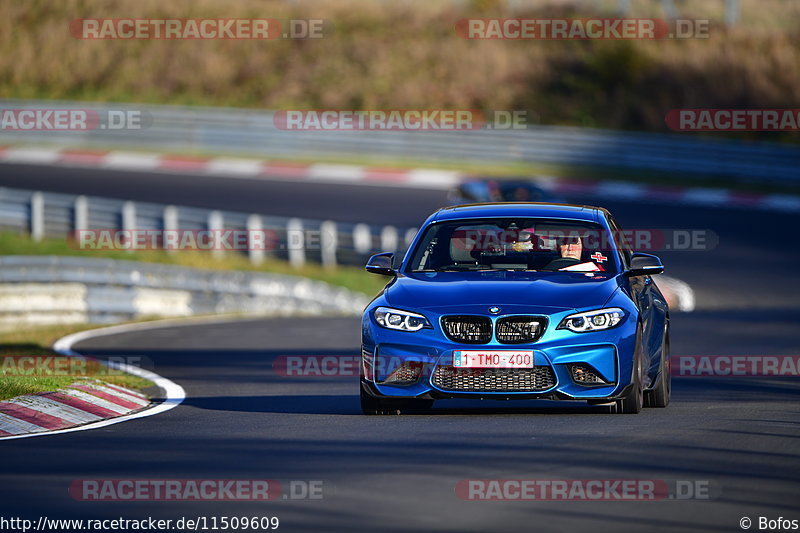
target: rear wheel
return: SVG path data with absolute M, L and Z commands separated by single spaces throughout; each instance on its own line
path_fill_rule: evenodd
M 616 401 L 615 405 L 617 414 L 638 414 L 641 410 L 643 406 L 643 399 L 644 395 L 643 386 L 642 365 L 641 358 L 637 357 L 635 363 L 635 369 L 633 373 L 633 385 L 626 397 Z
M 651 390 L 645 391 L 645 407 L 651 408 L 663 408 L 669 405 L 671 394 L 671 373 L 669 353 L 669 340 L 667 336 L 665 339 L 660 363 L 659 376 L 656 386 Z

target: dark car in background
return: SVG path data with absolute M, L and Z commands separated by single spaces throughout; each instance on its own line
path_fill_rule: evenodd
M 465 180 L 448 193 L 448 199 L 449 205 L 459 205 L 473 203 L 508 202 L 537 202 L 558 203 L 562 201 L 531 178 L 516 177 L 512 178 L 484 178 L 476 177 Z

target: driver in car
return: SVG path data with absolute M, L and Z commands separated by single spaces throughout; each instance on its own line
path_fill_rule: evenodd
M 559 237 L 557 241 L 560 257 L 553 260 L 544 267 L 544 270 L 557 270 L 575 265 L 580 264 L 583 250 L 583 246 L 580 237 L 576 236 L 568 236 L 564 237 Z

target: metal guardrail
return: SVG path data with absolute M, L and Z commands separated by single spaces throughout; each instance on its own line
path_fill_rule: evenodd
M 304 278 L 269 273 L 204 270 L 171 265 L 112 260 L 92 257 L 92 249 L 85 249 L 83 257 L 17 256 L 0 257 L 0 330 L 12 329 L 23 324 L 110 323 L 155 316 L 176 317 L 223 313 L 272 314 L 281 315 L 358 314 L 370 299 L 362 294 Z M 252 263 L 258 264 L 271 257 L 287 260 L 298 268 L 310 260 L 334 267 L 337 263 L 363 264 L 372 253 L 386 249 L 401 253 L 416 231 L 412 228 L 402 234 L 392 226 L 381 227 L 294 218 L 288 218 L 34 191 L 0 188 L 0 231 L 28 233 L 35 239 L 50 237 L 64 238 L 79 247 L 69 234 L 83 230 L 108 230 L 109 235 L 118 230 L 180 230 L 194 232 L 226 230 L 246 230 L 269 233 L 270 248 L 256 247 L 238 251 L 209 250 L 208 264 L 227 253 L 247 253 Z
M 27 323 L 109 323 L 154 316 L 178 317 L 222 313 L 239 313 L 289 315 L 359 314 L 369 300 L 365 295 L 305 278 L 266 273 L 206 270 L 170 265 L 81 257 L 29 256 L 0 257 L 0 329 Z
M 800 147 L 772 143 L 731 140 L 714 140 L 689 134 L 636 133 L 572 127 L 532 126 L 524 130 L 428 131 L 288 131 L 277 128 L 273 122 L 274 112 L 246 109 L 210 108 L 48 101 L 0 100 L 0 108 L 92 109 L 104 114 L 108 110 L 140 111 L 145 117 L 146 128 L 141 129 L 70 131 L 18 131 L 0 130 L 0 143 L 47 143 L 70 147 L 93 148 L 136 148 L 152 150 L 183 150 L 255 155 L 262 157 L 376 156 L 454 161 L 503 162 L 516 161 L 549 164 L 590 166 L 612 169 L 681 173 L 690 176 L 717 175 L 745 181 L 797 182 L 800 178 Z
M 189 231 L 244 230 L 268 232 L 270 246 L 264 247 L 256 246 L 244 251 L 255 265 L 269 258 L 287 260 L 297 268 L 309 261 L 333 267 L 339 264 L 363 265 L 371 254 L 388 250 L 402 255 L 416 233 L 416 228 L 397 228 L 393 226 L 377 226 L 308 219 L 279 217 L 178 206 L 6 188 L 0 188 L 0 231 L 28 233 L 36 240 L 46 237 L 65 237 L 80 230 L 185 230 Z M 234 252 L 219 250 L 209 251 L 210 258 Z M 91 255 L 92 249 L 85 249 L 87 256 Z

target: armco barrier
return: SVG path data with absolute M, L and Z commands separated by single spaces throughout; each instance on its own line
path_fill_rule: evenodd
M 77 257 L 35 256 L 0 256 L 0 330 L 23 324 L 91 323 L 112 323 L 147 317 L 179 317 L 223 313 L 286 315 L 357 314 L 364 308 L 369 299 L 362 294 L 321 282 L 298 277 L 264 273 L 207 270 L 160 264 Z
M 24 100 L 0 100 L 2 109 L 39 108 L 61 109 L 128 110 L 141 112 L 145 126 L 141 129 L 70 131 L 18 131 L 0 130 L 0 143 L 43 143 L 65 147 L 96 148 L 140 148 L 150 150 L 194 151 L 290 158 L 301 157 L 348 156 L 356 158 L 382 157 L 475 162 L 526 162 L 548 164 L 589 166 L 613 169 L 666 172 L 688 177 L 709 175 L 724 176 L 738 180 L 796 184 L 800 178 L 800 148 L 791 145 L 712 138 L 695 134 L 664 134 L 625 132 L 573 127 L 531 126 L 524 130 L 428 131 L 285 131 L 274 126 L 272 111 L 238 109 Z
M 299 278 L 242 272 L 198 271 L 172 266 L 92 259 L 88 249 L 85 257 L 36 257 L 14 256 L 0 258 L 0 327 L 23 323 L 113 322 L 147 316 L 182 316 L 226 312 L 321 313 L 358 311 L 367 303 L 362 295 Z M 287 259 L 297 267 L 309 259 L 331 266 L 340 263 L 363 265 L 367 256 L 377 251 L 393 251 L 402 256 L 415 232 L 414 227 L 399 231 L 393 226 L 375 227 L 364 224 L 352 224 L 272 217 L 69 195 L 0 188 L 0 231 L 30 232 L 36 239 L 48 236 L 63 237 L 78 229 L 163 229 L 168 228 L 191 229 L 271 229 L 277 237 L 275 251 L 248 251 L 254 263 L 262 262 L 267 255 Z M 678 280 L 659 276 L 657 282 L 669 295 L 670 305 L 681 312 L 694 310 L 694 297 L 690 288 Z M 317 251 L 291 244 L 289 236 L 307 231 L 318 231 L 320 247 Z
M 301 266 L 308 260 L 332 267 L 340 263 L 363 265 L 371 254 L 383 251 L 392 251 L 402 255 L 415 233 L 415 228 L 401 228 L 271 216 L 102 198 L 4 188 L 0 188 L 0 231 L 28 232 L 35 239 L 46 237 L 65 237 L 76 230 L 160 230 L 164 229 L 201 230 L 225 229 L 232 230 L 268 230 L 272 238 L 270 250 L 255 249 L 247 251 L 252 262 L 258 264 L 268 257 L 288 260 L 295 266 Z M 208 255 L 219 257 L 223 251 L 215 251 Z M 85 252 L 90 257 L 91 249 Z

